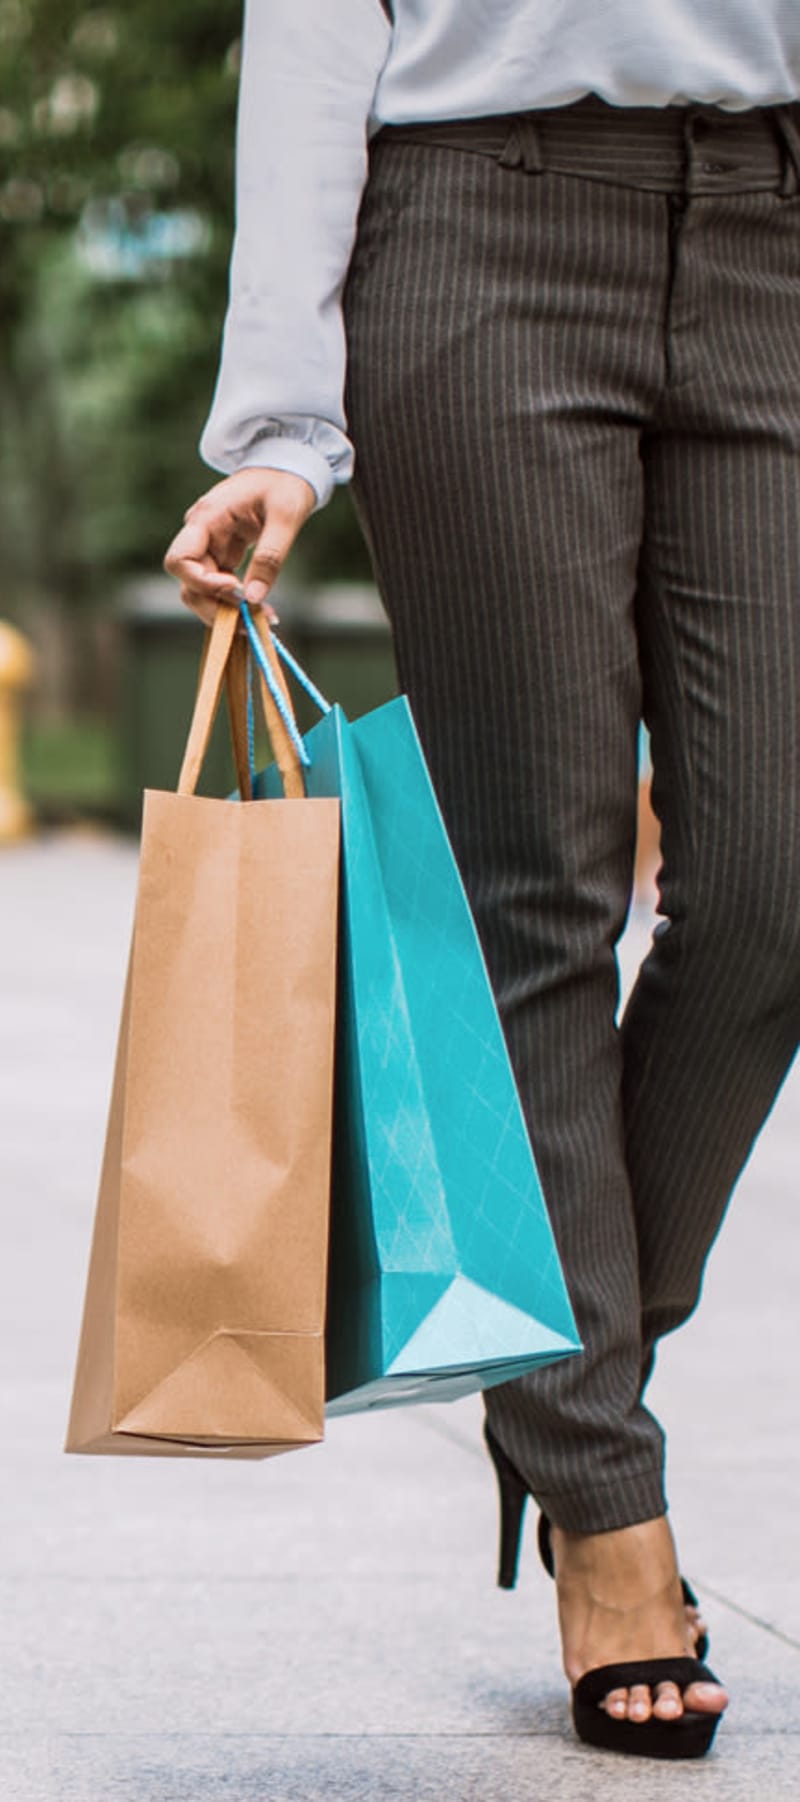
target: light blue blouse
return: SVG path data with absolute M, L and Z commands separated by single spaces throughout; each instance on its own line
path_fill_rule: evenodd
M 490 0 L 393 0 L 391 27 L 379 0 L 246 0 L 237 143 L 237 219 L 221 359 L 215 395 L 200 447 L 205 461 L 224 473 L 255 465 L 289 470 L 308 479 L 323 506 L 336 482 L 348 481 L 354 464 L 343 407 L 346 350 L 341 300 L 367 168 L 367 140 L 381 124 L 475 116 L 566 104 L 592 91 L 616 106 L 715 103 L 731 109 L 786 102 L 800 96 L 800 0 Z

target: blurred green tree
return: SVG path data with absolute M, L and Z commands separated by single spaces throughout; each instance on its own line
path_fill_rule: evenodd
M 114 570 L 157 566 L 185 506 L 213 478 L 198 459 L 196 443 L 211 398 L 224 305 L 232 219 L 234 136 L 242 0 L 128 0 L 128 4 L 88 7 L 79 0 L 0 0 L 0 519 L 8 591 L 33 589 L 66 606 L 102 595 Z M 345 494 L 307 527 L 306 564 L 318 574 L 329 550 L 338 574 L 367 574 L 366 556 Z

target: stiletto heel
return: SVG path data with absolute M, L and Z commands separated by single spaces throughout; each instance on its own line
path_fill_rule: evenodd
M 505 1589 L 514 1589 L 517 1581 L 522 1528 L 526 1506 L 530 1492 L 528 1486 L 493 1434 L 487 1422 L 484 1426 L 485 1442 L 496 1472 L 500 1504 L 500 1536 L 498 1586 Z
M 608 1716 L 603 1705 L 611 1689 L 643 1685 L 653 1688 L 663 1682 L 674 1682 L 681 1692 L 696 1682 L 715 1683 L 719 1681 L 703 1662 L 708 1648 L 707 1634 L 702 1634 L 692 1657 L 638 1660 L 599 1667 L 586 1672 L 572 1689 L 573 1722 L 579 1738 L 590 1745 L 617 1752 L 667 1760 L 698 1758 L 710 1749 L 721 1716 L 708 1713 L 686 1712 L 676 1721 L 664 1722 L 656 1717 L 642 1723 Z M 516 1586 L 523 1521 L 530 1487 L 484 1421 L 484 1439 L 497 1475 L 500 1503 L 500 1546 L 498 1586 L 509 1590 Z M 552 1578 L 555 1574 L 549 1517 L 540 1512 L 537 1525 L 537 1545 L 542 1564 Z M 696 1597 L 687 1582 L 681 1577 L 684 1602 L 696 1607 Z

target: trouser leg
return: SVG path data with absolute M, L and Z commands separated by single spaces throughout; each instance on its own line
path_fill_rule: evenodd
M 615 943 L 624 923 L 631 883 L 640 687 L 633 603 L 643 506 L 638 417 L 658 376 L 663 280 L 663 209 L 652 196 L 509 172 L 483 159 L 419 147 L 380 167 L 368 193 L 345 303 L 349 361 L 347 409 L 357 454 L 355 496 L 393 628 L 402 685 L 409 693 L 487 956 L 586 1355 L 486 1393 L 493 1426 L 555 1522 L 579 1530 L 600 1530 L 663 1511 L 661 1430 L 640 1402 L 641 1337 L 637 1242 L 623 1140 Z
M 800 203 L 769 194 L 692 202 L 677 257 L 671 324 L 673 383 L 644 453 L 646 523 L 637 611 L 647 716 L 653 742 L 656 805 L 662 821 L 661 907 L 665 916 L 628 1005 L 622 1030 L 626 1153 L 635 1206 L 643 1309 L 643 1371 L 648 1372 L 656 1339 L 685 1319 L 697 1301 L 706 1256 L 731 1191 L 795 1052 L 800 1030 L 800 821 L 798 730 L 800 716 Z M 700 332 L 694 322 L 711 319 L 714 328 Z

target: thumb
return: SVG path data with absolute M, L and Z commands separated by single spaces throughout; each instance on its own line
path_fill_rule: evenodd
M 254 548 L 248 568 L 244 587 L 245 597 L 255 606 L 263 604 L 278 575 L 300 529 L 301 520 L 271 516 Z

